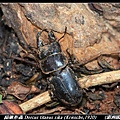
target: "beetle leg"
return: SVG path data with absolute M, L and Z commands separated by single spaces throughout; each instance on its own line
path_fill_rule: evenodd
M 104 71 L 104 69 L 100 69 L 90 70 L 86 68 L 88 67 L 84 66 L 80 66 L 79 69 L 76 69 L 76 72 L 81 72 L 81 73 L 89 75 L 96 74 L 100 73 Z
M 74 55 L 69 52 L 69 48 L 67 48 L 66 51 L 69 57 L 69 62 L 68 63 L 70 64 L 67 64 L 71 67 L 75 66 L 73 67 L 75 67 L 79 66 L 79 62 L 78 61 L 75 57 Z
M 58 100 L 57 97 L 54 94 L 51 88 L 55 87 L 53 85 L 49 84 L 48 88 L 50 89 L 48 91 L 52 101 L 56 101 L 58 103 Z M 50 87 L 50 88 L 49 88 Z
M 103 58 L 101 55 L 98 59 L 98 63 L 103 69 L 114 70 L 115 70 L 113 66 L 111 65 L 109 64 L 111 63 L 109 63 L 104 59 Z
M 76 72 L 78 72 L 89 75 L 95 74 L 103 72 L 104 69 L 100 68 L 102 69 L 89 70 L 85 67 L 87 66 L 82 65 L 81 66 L 77 60 L 74 55 L 71 55 L 68 49 L 66 51 L 68 54 L 70 58 L 69 66 Z

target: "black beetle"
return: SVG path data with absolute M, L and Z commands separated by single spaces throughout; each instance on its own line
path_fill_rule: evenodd
M 45 29 L 39 32 L 38 33 L 36 37 L 37 39 L 37 44 L 39 55 L 40 62 L 40 67 L 42 71 L 44 74 L 48 74 L 51 76 L 48 81 L 49 82 L 52 89 L 53 94 L 57 97 L 57 99 L 61 101 L 63 103 L 69 106 L 75 106 L 79 104 L 81 102 L 83 94 L 82 88 L 79 85 L 74 74 L 74 73 L 70 67 L 68 67 L 68 60 L 64 53 L 62 52 L 61 47 L 59 43 L 59 41 L 61 38 L 58 40 L 56 38 L 52 30 L 50 31 L 49 31 Z M 46 31 L 48 34 L 48 38 L 50 42 L 49 44 L 43 45 L 43 41 L 39 38 L 43 31 Z

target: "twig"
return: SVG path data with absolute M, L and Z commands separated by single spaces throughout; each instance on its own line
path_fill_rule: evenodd
M 120 80 L 120 70 L 115 71 L 107 72 L 104 73 L 92 75 L 83 77 L 84 78 L 79 79 L 79 81 L 78 81 L 81 87 L 83 88 L 87 88 L 98 85 L 106 84 L 110 83 L 117 82 Z M 51 99 L 49 95 L 49 92 L 47 91 L 43 93 L 25 102 L 21 104 L 20 105 L 20 106 L 24 112 L 30 111 L 31 110 L 46 103 L 51 101 Z
M 24 59 L 13 55 L 9 56 L 7 53 L 0 51 L 0 55 L 1 54 L 6 57 L 9 58 L 10 58 L 24 62 L 28 64 L 28 63 L 36 67 L 38 67 L 38 64 L 32 61 L 32 62 L 28 60 L 26 60 Z
M 82 88 L 88 88 L 94 86 L 105 84 L 117 82 L 120 80 L 120 70 L 115 70 L 117 71 L 106 72 L 99 74 L 92 75 L 86 76 L 81 79 L 79 79 L 79 83 Z
M 37 108 L 37 107 L 42 105 L 50 101 L 51 101 L 51 99 L 49 95 L 49 92 L 47 91 L 43 93 L 25 102 L 19 105 L 22 109 L 25 113 L 26 112 L 35 108 Z

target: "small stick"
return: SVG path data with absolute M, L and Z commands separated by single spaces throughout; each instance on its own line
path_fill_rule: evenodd
M 82 88 L 87 88 L 98 85 L 106 84 L 110 83 L 117 82 L 120 80 L 120 70 L 115 70 L 117 71 L 106 72 L 99 74 L 92 75 L 86 76 L 82 78 L 80 78 L 78 82 Z M 21 104 L 20 105 L 20 106 L 24 112 L 30 111 L 31 110 L 46 103 L 51 101 L 51 99 L 49 95 L 49 92 L 47 91 L 43 93 L 25 102 Z
M 28 60 L 26 60 L 22 58 L 12 55 L 10 57 L 8 54 L 1 51 L 0 50 L 0 54 L 1 54 L 6 57 L 9 58 L 10 58 L 21 61 L 27 63 L 28 63 L 34 66 L 38 67 L 38 64 L 34 62 L 32 62 Z
M 49 92 L 47 91 L 43 93 L 25 102 L 19 105 L 22 109 L 24 113 L 38 107 L 39 106 L 40 106 L 50 101 L 51 101 L 51 99 L 49 95 Z
M 112 83 L 120 81 L 120 70 L 115 70 L 117 71 L 106 72 L 99 74 L 92 75 L 86 76 L 81 79 L 79 79 L 79 83 L 82 88 L 88 88 L 94 86 L 105 84 Z

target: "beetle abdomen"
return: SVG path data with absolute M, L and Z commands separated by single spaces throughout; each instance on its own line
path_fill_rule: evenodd
M 83 93 L 81 88 L 77 82 L 74 75 L 72 71 L 69 67 L 67 67 L 58 74 L 60 75 L 55 76 L 50 79 L 50 81 L 52 88 L 53 92 L 59 100 L 65 104 L 72 106 L 74 106 L 80 103 L 82 98 L 82 95 Z

